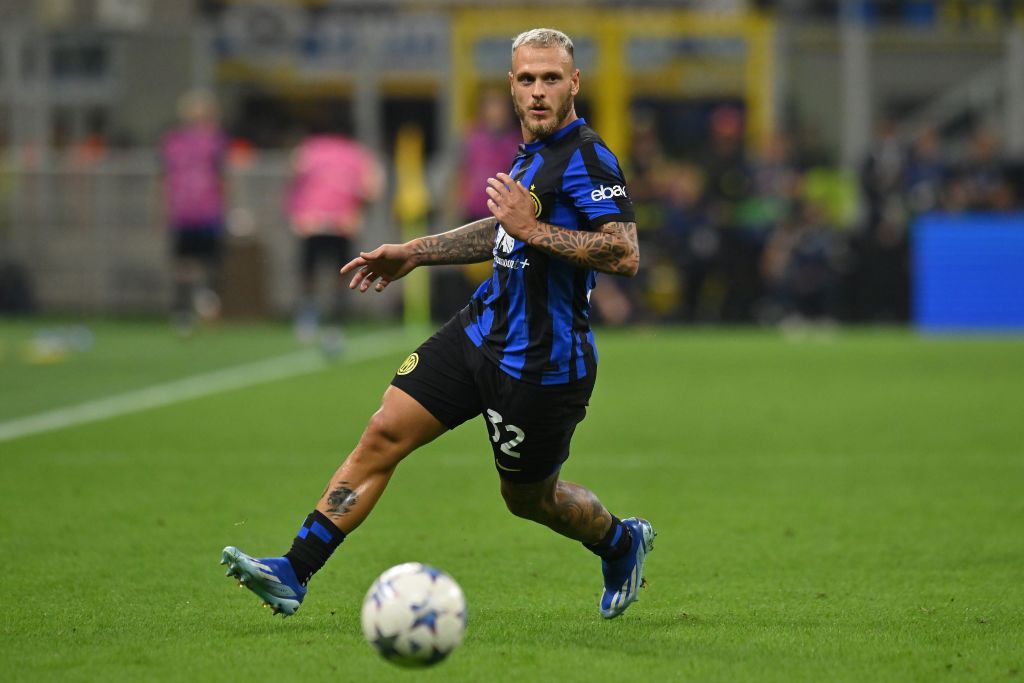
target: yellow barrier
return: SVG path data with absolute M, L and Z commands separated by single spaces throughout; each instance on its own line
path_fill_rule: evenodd
M 396 179 L 394 210 L 401 227 L 402 241 L 408 241 L 427 233 L 426 221 L 430 200 L 425 181 L 423 131 L 418 125 L 407 123 L 401 127 L 396 138 L 394 160 Z M 407 326 L 428 325 L 430 321 L 430 302 L 429 277 L 426 269 L 416 269 L 405 277 L 403 293 L 403 319 Z

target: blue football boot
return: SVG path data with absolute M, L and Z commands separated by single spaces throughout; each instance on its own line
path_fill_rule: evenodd
M 656 534 L 648 521 L 642 518 L 632 517 L 622 520 L 623 525 L 630 531 L 632 542 L 629 551 L 622 557 L 611 562 L 602 560 L 602 568 L 604 579 L 604 588 L 600 603 L 600 615 L 607 619 L 615 618 L 624 612 L 630 604 L 638 600 L 638 590 L 645 584 L 643 573 L 646 557 L 653 549 L 653 542 Z
M 232 546 L 227 546 L 222 552 L 221 565 L 228 565 L 226 575 L 237 578 L 240 587 L 248 588 L 262 600 L 265 607 L 269 606 L 275 615 L 280 613 L 287 617 L 295 614 L 306 594 L 307 588 L 299 582 L 289 560 L 283 557 L 261 558 L 253 558 Z

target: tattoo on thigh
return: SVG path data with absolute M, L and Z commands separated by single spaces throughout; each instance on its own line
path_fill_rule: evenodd
M 328 516 L 335 518 L 341 517 L 351 511 L 352 507 L 358 502 L 358 497 L 355 491 L 348 486 L 349 482 L 345 481 L 340 481 L 337 487 L 332 490 L 327 497 L 328 511 Z

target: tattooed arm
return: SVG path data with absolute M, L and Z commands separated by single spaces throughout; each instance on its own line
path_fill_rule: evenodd
M 342 275 L 356 271 L 348 287 L 364 292 L 376 281 L 375 290 L 380 292 L 392 281 L 399 279 L 420 265 L 451 264 L 463 264 L 481 262 L 491 258 L 497 220 L 492 217 L 479 220 L 441 234 L 421 237 L 402 244 L 385 244 L 369 252 L 364 252 L 340 269 Z
M 598 232 L 589 232 L 570 230 L 549 224 L 536 222 L 534 226 L 526 230 L 524 236 L 515 235 L 535 248 L 578 265 L 607 273 L 632 277 L 638 272 L 639 254 L 635 222 L 610 222 L 601 226 Z
M 492 256 L 497 219 L 491 217 L 476 221 L 446 232 L 434 235 L 430 235 L 412 240 L 409 244 L 417 260 L 417 265 L 446 264 L 467 264 L 489 260 Z
M 533 202 L 524 186 L 503 173 L 488 180 L 489 208 L 509 234 L 542 251 L 577 265 L 607 273 L 632 277 L 639 268 L 639 252 L 635 222 L 610 222 L 602 225 L 597 232 L 576 231 L 537 221 L 534 215 Z

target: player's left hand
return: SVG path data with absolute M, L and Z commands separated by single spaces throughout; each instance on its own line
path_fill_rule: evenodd
M 496 177 L 488 178 L 486 191 L 489 197 L 487 204 L 490 211 L 496 217 L 507 233 L 518 239 L 524 241 L 536 226 L 537 222 L 534 211 L 534 203 L 526 187 L 505 173 L 498 173 Z

